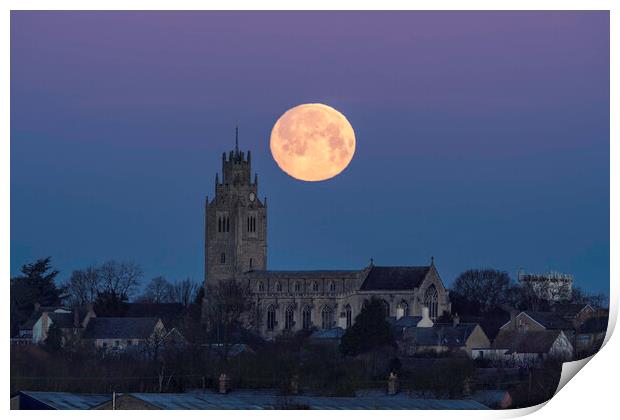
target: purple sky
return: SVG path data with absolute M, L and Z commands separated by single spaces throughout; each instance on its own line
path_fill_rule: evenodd
M 221 152 L 233 148 L 235 123 L 240 123 L 240 148 L 252 150 L 254 170 L 259 172 L 259 195 L 269 197 L 269 269 L 361 268 L 373 257 L 381 265 L 423 265 L 434 255 L 445 282 L 450 284 L 461 271 L 474 267 L 494 267 L 514 273 L 520 267 L 532 272 L 554 270 L 575 274 L 576 284 L 592 291 L 609 290 L 609 13 L 598 12 L 13 12 L 11 16 L 11 274 L 35 258 L 51 255 L 65 278 L 72 270 L 113 258 L 134 260 L 143 266 L 147 278 L 161 274 L 173 279 L 189 276 L 202 279 L 204 195 L 213 196 L 215 171 L 220 170 Z M 307 102 L 323 102 L 346 114 L 357 134 L 357 151 L 348 169 L 330 181 L 304 184 L 279 171 L 267 147 L 272 125 L 287 108 Z

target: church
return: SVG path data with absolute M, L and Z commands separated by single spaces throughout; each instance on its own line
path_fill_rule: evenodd
M 383 300 L 387 318 L 422 317 L 423 308 L 428 308 L 428 314 L 433 320 L 445 313 L 450 313 L 450 299 L 432 258 L 429 265 L 415 266 L 377 266 L 371 260 L 368 266 L 355 270 L 334 270 L 286 271 L 268 270 L 267 265 L 267 199 L 261 200 L 258 195 L 258 176 L 252 178 L 250 150 L 246 154 L 239 150 L 237 140 L 235 150 L 222 154 L 222 178 L 215 174 L 215 198 L 205 200 L 205 286 L 216 285 L 223 281 L 236 280 L 245 287 L 251 299 L 254 323 L 258 333 L 265 338 L 274 337 L 284 332 L 294 332 L 304 329 L 331 329 L 337 327 L 345 329 L 352 325 L 365 300 L 375 297 Z

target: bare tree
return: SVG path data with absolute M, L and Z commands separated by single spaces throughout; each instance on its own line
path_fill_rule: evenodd
M 82 270 L 74 270 L 71 275 L 68 281 L 63 284 L 63 288 L 67 294 L 67 298 L 70 304 L 74 306 L 78 306 L 94 302 L 102 288 L 99 273 L 99 269 L 95 266 L 90 266 Z
M 112 260 L 103 264 L 99 269 L 102 291 L 107 293 L 130 298 L 138 286 L 143 273 L 139 265 L 133 262 L 120 262 Z
M 490 269 L 472 269 L 464 272 L 459 275 L 454 284 L 453 291 L 476 306 L 482 313 L 488 312 L 502 304 L 507 302 L 510 285 L 510 278 L 507 272 Z
M 192 281 L 189 277 L 183 280 L 177 281 L 172 285 L 172 300 L 182 304 L 184 308 L 187 308 L 193 303 L 200 288 L 200 283 Z
M 162 276 L 159 276 L 152 279 L 147 285 L 145 289 L 145 293 L 141 299 L 143 301 L 155 303 L 166 303 L 174 301 L 173 290 L 173 285 Z
M 216 285 L 209 286 L 205 292 L 205 305 L 204 312 L 208 327 L 217 344 L 221 346 L 222 351 L 221 354 L 223 362 L 226 363 L 230 347 L 232 343 L 234 333 L 245 327 L 242 316 L 250 309 L 250 301 L 241 284 L 233 280 L 223 281 Z

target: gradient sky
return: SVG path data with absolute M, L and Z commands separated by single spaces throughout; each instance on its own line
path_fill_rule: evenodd
M 603 12 L 12 12 L 11 17 L 11 274 L 16 274 L 22 264 L 51 254 L 63 280 L 72 270 L 111 259 L 134 260 L 143 266 L 146 279 L 161 274 L 173 279 L 189 276 L 203 279 L 204 196 L 213 196 L 215 172 L 221 169 L 221 153 L 234 147 L 234 124 L 239 123 L 241 149 L 252 149 L 254 171 L 259 172 L 259 195 L 268 197 L 268 269 L 362 268 L 373 257 L 377 265 L 424 265 L 432 255 L 447 285 L 465 268 L 490 267 L 507 270 L 513 277 L 519 267 L 532 272 L 555 270 L 574 274 L 576 284 L 594 292 L 609 290 L 609 13 Z M 349 167 L 336 178 L 316 184 L 293 180 L 279 169 L 269 153 L 269 134 L 277 118 L 290 107 L 311 101 L 328 104 L 346 115 L 356 132 L 358 149 Z

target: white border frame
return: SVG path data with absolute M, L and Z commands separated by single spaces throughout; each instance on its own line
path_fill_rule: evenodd
M 426 1 L 383 0 L 382 2 L 358 1 L 311 0 L 299 1 L 294 4 L 280 0 L 247 1 L 209 2 L 194 0 L 179 0 L 172 2 L 157 0 L 142 2 L 131 0 L 92 0 L 88 2 L 73 0 L 59 0 L 52 4 L 48 1 L 8 0 L 6 4 L 1 35 L 2 55 L 5 59 L 2 67 L 3 95 L 0 116 L 0 126 L 5 134 L 0 155 L 0 171 L 2 200 L 0 230 L 0 266 L 4 277 L 3 290 L 5 298 L 9 296 L 10 259 L 10 125 L 10 18 L 10 10 L 181 10 L 201 10 L 268 9 L 307 10 L 318 9 L 331 10 L 350 9 L 373 10 L 570 10 L 610 10 L 610 20 L 610 215 L 620 214 L 617 189 L 619 173 L 618 138 L 618 120 L 611 117 L 619 114 L 620 93 L 617 81 L 619 72 L 618 27 L 617 12 L 620 8 L 617 1 L 607 0 L 578 1 L 574 0 L 558 1 L 546 0 L 498 1 L 480 0 L 465 2 L 456 0 Z M 543 406 L 549 405 L 535 414 L 539 418 L 551 417 L 574 418 L 608 418 L 615 410 L 617 396 L 614 391 L 620 370 L 615 356 L 620 348 L 620 343 L 617 338 L 610 341 L 617 320 L 618 308 L 618 297 L 619 261 L 612 259 L 610 265 L 610 293 L 610 321 L 603 350 L 588 360 L 566 364 L 559 388 L 563 390 L 546 404 L 526 409 L 483 412 L 463 412 L 439 411 L 423 414 L 435 418 L 468 419 L 517 417 L 534 412 Z M 224 419 L 233 419 L 245 414 L 258 418 L 291 416 L 306 418 L 320 416 L 341 417 L 341 411 L 325 412 L 269 412 L 209 411 L 207 415 L 215 415 Z M 618 223 L 611 217 L 610 224 L 610 255 L 620 255 L 618 244 Z M 590 366 L 581 373 L 579 380 L 573 381 L 563 389 L 563 384 L 591 359 Z M 9 305 L 5 305 L 4 315 L 5 319 L 0 328 L 4 337 L 8 337 Z M 84 413 L 77 412 L 46 412 L 48 416 L 78 417 Z M 11 411 L 9 415 L 22 417 L 41 416 L 42 412 Z M 362 411 L 353 413 L 358 418 L 371 419 L 378 413 L 374 411 Z M 9 408 L 9 382 L 6 378 L 3 385 L 5 408 Z M 204 411 L 184 412 L 185 416 L 196 418 L 206 415 Z M 9 362 L 9 347 L 7 343 L 2 349 L 5 363 Z M 130 412 L 120 412 L 115 415 L 128 418 L 136 415 Z M 153 416 L 159 417 L 169 415 L 164 412 L 154 412 Z M 91 412 L 93 416 L 107 416 L 102 412 Z M 423 413 L 413 412 L 399 415 L 418 415 Z

